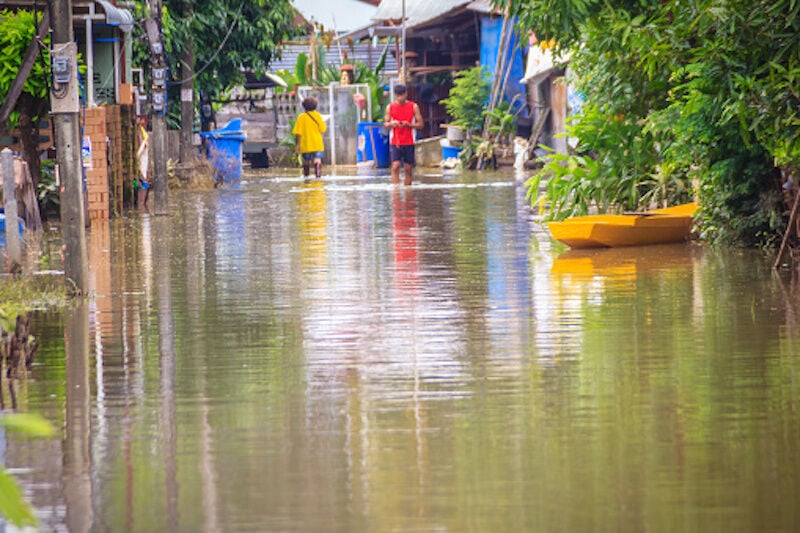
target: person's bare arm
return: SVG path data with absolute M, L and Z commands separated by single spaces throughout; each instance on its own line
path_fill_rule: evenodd
M 397 125 L 396 121 L 393 121 L 391 117 L 390 106 L 387 106 L 386 113 L 385 112 L 384 126 L 387 128 L 392 128 L 397 126 Z
M 424 121 L 419 107 L 415 102 L 414 107 L 414 124 L 410 126 L 421 131 L 424 126 Z

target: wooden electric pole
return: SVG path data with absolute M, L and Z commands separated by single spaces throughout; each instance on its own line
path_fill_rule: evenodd
M 150 0 L 150 13 L 145 25 L 150 47 L 151 71 L 151 84 L 150 97 L 152 118 L 151 123 L 152 128 L 151 145 L 154 175 L 151 186 L 153 195 L 154 211 L 155 215 L 168 215 L 167 138 L 167 127 L 166 123 L 167 103 L 166 83 L 168 77 L 163 43 L 161 18 L 162 6 L 162 0 Z
M 82 166 L 81 161 L 81 142 L 79 126 L 79 118 L 77 49 L 73 39 L 72 7 L 71 0 L 53 0 L 51 4 L 52 36 L 51 66 L 52 70 L 51 101 L 58 170 L 60 179 L 61 215 L 65 276 L 71 290 L 84 295 L 88 290 L 88 255 L 86 243 Z

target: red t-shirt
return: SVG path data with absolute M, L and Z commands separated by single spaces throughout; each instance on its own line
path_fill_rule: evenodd
M 415 104 L 411 101 L 407 101 L 402 105 L 395 102 L 391 103 L 389 107 L 390 119 L 403 122 L 413 123 L 415 114 L 414 111 Z M 414 140 L 413 129 L 409 127 L 395 127 L 392 131 L 392 135 L 391 144 L 400 146 L 403 145 L 414 145 Z

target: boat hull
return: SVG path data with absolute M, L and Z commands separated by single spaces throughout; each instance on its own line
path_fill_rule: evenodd
M 695 203 L 690 203 L 668 208 L 651 211 L 645 213 L 614 215 L 594 215 L 570 218 L 560 222 L 549 222 L 548 226 L 553 238 L 573 248 L 590 248 L 635 246 L 671 243 L 685 241 L 690 234 L 693 215 L 697 207 Z

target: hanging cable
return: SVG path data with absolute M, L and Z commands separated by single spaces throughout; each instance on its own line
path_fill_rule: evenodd
M 180 85 L 193 80 L 207 69 L 213 62 L 224 47 L 238 21 L 239 16 L 243 9 L 245 2 L 242 2 L 237 12 L 231 25 L 230 25 L 224 38 L 220 45 L 205 65 L 200 69 L 194 73 L 191 77 L 176 81 L 170 83 Z

